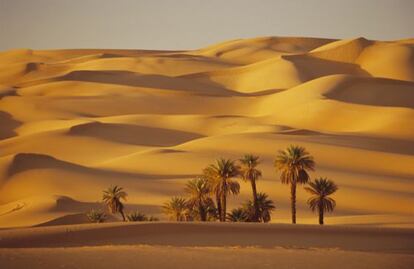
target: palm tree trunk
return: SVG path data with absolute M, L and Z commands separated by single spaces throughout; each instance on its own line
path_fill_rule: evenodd
M 119 211 L 122 217 L 124 222 L 126 221 L 126 220 L 123 210 L 122 209 Z
M 224 191 L 222 195 L 222 222 L 225 222 L 226 220 L 226 203 L 227 205 L 226 197 L 227 199 L 226 195 L 226 191 Z
M 319 210 L 319 224 L 322 225 L 324 224 L 324 213 L 322 205 L 320 205 L 318 206 Z
M 205 208 L 201 205 L 203 204 L 199 203 L 199 208 L 200 220 L 202 221 L 206 221 L 207 217 L 206 219 L 206 213 Z
M 252 189 L 253 195 L 254 208 L 255 208 L 254 220 L 252 221 L 256 222 L 259 222 L 259 207 L 257 199 L 257 195 L 256 184 L 255 180 L 251 180 Z
M 292 224 L 296 224 L 296 181 L 295 183 L 291 183 L 291 206 L 292 220 Z
M 217 190 L 216 192 L 216 201 L 217 205 L 218 217 L 219 221 L 222 221 L 222 216 L 221 218 L 222 214 L 221 199 L 220 193 Z

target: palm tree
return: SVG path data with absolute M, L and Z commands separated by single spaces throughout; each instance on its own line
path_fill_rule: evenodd
M 122 187 L 119 187 L 115 185 L 110 187 L 106 190 L 103 191 L 103 200 L 106 205 L 112 214 L 118 213 L 118 211 L 121 215 L 123 219 L 123 221 L 126 221 L 126 219 L 123 211 L 124 207 L 123 203 L 120 201 L 122 200 L 126 201 L 127 194 L 125 191 L 124 192 Z
M 324 212 L 332 212 L 336 205 L 336 201 L 328 196 L 336 192 L 338 189 L 337 185 L 332 181 L 326 178 L 320 178 L 313 181 L 309 182 L 307 187 L 304 189 L 313 195 L 307 202 L 313 212 L 318 210 L 319 218 L 319 224 L 322 225 L 324 224 Z
M 248 154 L 238 161 L 241 163 L 240 173 L 244 181 L 249 181 L 251 184 L 252 191 L 253 197 L 254 211 L 254 215 L 252 221 L 256 221 L 255 222 L 259 221 L 259 209 L 257 201 L 257 197 L 256 182 L 262 175 L 261 171 L 256 168 L 258 166 L 259 162 L 259 156 L 255 156 L 250 154 Z
M 227 196 L 231 194 L 238 194 L 240 191 L 240 186 L 238 182 L 231 179 L 236 178 L 239 174 L 239 167 L 232 160 L 226 159 L 221 158 L 216 161 L 216 164 L 212 164 L 204 170 L 204 174 L 207 178 L 211 187 L 212 191 L 216 197 L 217 206 L 219 213 L 219 218 L 223 223 L 226 219 Z
M 188 215 L 189 213 L 186 199 L 181 197 L 172 197 L 170 201 L 166 202 L 163 206 L 163 210 L 166 215 L 168 215 L 171 220 L 180 221 L 184 221 L 188 220 Z
M 271 214 L 272 212 L 275 208 L 274 202 L 267 197 L 269 196 L 265 193 L 258 193 L 257 200 L 259 211 L 259 221 L 261 221 L 265 223 L 269 222 L 271 219 Z
M 294 225 L 296 222 L 296 188 L 297 184 L 306 184 L 309 180 L 308 171 L 314 171 L 315 163 L 312 156 L 302 147 L 291 145 L 287 149 L 283 151 L 279 151 L 275 161 L 275 165 L 276 169 L 280 171 L 281 175 L 280 176 L 281 182 L 284 184 L 290 184 L 291 188 L 291 200 L 292 222 Z
M 271 214 L 272 212 L 275 208 L 274 202 L 267 197 L 269 196 L 265 193 L 258 193 L 257 196 L 257 204 L 258 210 L 257 221 L 266 223 L 270 221 L 271 219 Z M 254 221 L 255 221 L 255 208 L 254 203 L 251 199 L 245 204 L 244 208 L 247 213 L 248 211 L 249 219 L 249 220 Z
M 231 222 L 245 222 L 249 221 L 249 215 L 247 211 L 243 208 L 239 207 L 241 208 L 236 208 L 231 211 L 231 212 L 227 214 L 227 220 Z
M 211 198 L 210 201 L 207 205 L 206 212 L 207 210 L 207 221 L 216 221 L 218 218 L 218 211 L 213 200 Z
M 187 202 L 188 206 L 192 208 L 196 208 L 198 214 L 201 221 L 206 221 L 207 219 L 208 211 L 209 207 L 213 202 L 209 195 L 210 195 L 210 186 L 208 180 L 205 178 L 200 177 L 189 181 L 186 186 L 185 191 L 189 196 Z
M 220 186 L 220 182 L 219 178 L 217 178 L 215 169 L 210 168 L 211 165 L 203 169 L 203 173 L 202 177 L 206 178 L 209 184 L 210 188 L 210 195 L 214 196 L 216 203 L 217 215 L 219 220 L 222 221 L 222 217 L 221 216 L 222 212 L 221 199 Z

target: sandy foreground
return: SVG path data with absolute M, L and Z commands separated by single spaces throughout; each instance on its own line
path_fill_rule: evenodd
M 0 231 L 0 263 L 7 268 L 48 268 L 112 268 L 118 266 L 129 268 L 202 268 L 329 268 L 340 268 L 411 268 L 414 264 L 414 230 L 410 229 L 361 227 L 347 226 L 329 226 L 321 227 L 310 225 L 261 224 L 179 223 L 161 223 L 142 223 L 126 224 L 118 223 L 79 225 L 14 229 Z

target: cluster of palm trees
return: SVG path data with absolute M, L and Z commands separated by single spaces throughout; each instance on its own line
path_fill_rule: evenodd
M 259 157 L 249 154 L 244 156 L 238 162 L 226 159 L 218 159 L 215 164 L 211 164 L 204 169 L 201 176 L 189 181 L 184 190 L 187 197 L 174 197 L 163 205 L 163 209 L 170 219 L 178 221 L 189 221 L 193 220 L 206 221 L 213 221 L 218 220 L 222 222 L 229 221 L 270 222 L 271 217 L 271 213 L 275 206 L 265 193 L 257 193 L 256 186 L 256 182 L 262 175 L 261 171 L 257 169 L 259 162 Z M 227 213 L 227 196 L 239 194 L 241 188 L 236 178 L 240 178 L 251 183 L 253 196 L 251 200 L 246 202 L 242 207 L 234 209 L 229 213 Z
M 228 221 L 237 222 L 269 222 L 271 218 L 271 213 L 275 208 L 273 201 L 269 199 L 267 193 L 257 192 L 256 181 L 262 177 L 261 171 L 257 168 L 260 163 L 258 156 L 247 154 L 237 161 L 222 158 L 203 169 L 202 175 L 189 181 L 184 189 L 186 197 L 173 197 L 163 205 L 164 213 L 168 215 L 170 219 L 178 221 L 190 221 L 194 220 L 205 221 L 211 221 L 218 220 L 222 222 Z M 291 197 L 291 203 L 292 223 L 296 224 L 296 193 L 297 185 L 306 185 L 304 189 L 313 195 L 308 199 L 308 204 L 312 211 L 317 211 L 319 215 L 319 223 L 324 224 L 324 213 L 333 211 L 337 203 L 329 196 L 338 190 L 334 182 L 326 178 L 318 178 L 313 181 L 310 180 L 309 172 L 314 171 L 315 165 L 314 159 L 303 147 L 291 145 L 287 149 L 279 151 L 275 161 L 275 168 L 280 174 L 281 183 L 290 185 Z M 238 208 L 233 209 L 230 213 L 227 213 L 227 196 L 240 194 L 240 186 L 237 179 L 241 179 L 251 184 L 252 194 L 252 200 L 248 201 Z
M 265 193 L 257 193 L 256 186 L 256 181 L 262 176 L 261 171 L 256 168 L 259 163 L 259 157 L 252 155 L 246 155 L 237 162 L 226 159 L 218 159 L 215 164 L 210 165 L 204 169 L 202 175 L 189 181 L 186 185 L 185 189 L 186 197 L 174 197 L 163 205 L 163 209 L 170 219 L 178 221 L 189 221 L 193 220 L 206 221 L 213 221 L 218 220 L 224 223 L 226 220 L 233 221 L 268 222 L 271 218 L 271 211 L 275 208 L 273 203 Z M 246 202 L 242 207 L 234 209 L 229 213 L 227 213 L 227 196 L 239 194 L 241 188 L 236 178 L 240 178 L 251 183 L 253 196 L 252 200 Z
M 263 222 L 270 222 L 271 214 L 275 207 L 274 203 L 266 193 L 257 191 L 256 182 L 262 177 L 262 173 L 258 168 L 260 161 L 258 156 L 248 154 L 236 161 L 221 158 L 204 169 L 199 177 L 188 181 L 184 189 L 185 197 L 173 197 L 163 205 L 163 211 L 171 220 L 180 221 L 191 221 L 196 220 L 200 221 Z M 320 225 L 324 223 L 324 213 L 334 211 L 336 202 L 329 196 L 336 192 L 338 188 L 334 182 L 326 178 L 318 178 L 312 181 L 308 173 L 315 170 L 315 160 L 303 147 L 291 145 L 286 149 L 278 152 L 274 164 L 276 169 L 280 174 L 281 183 L 290 185 L 292 222 L 296 224 L 296 191 L 298 185 L 305 185 L 305 190 L 312 195 L 307 202 L 311 210 L 318 213 Z M 111 214 L 119 213 L 124 221 L 154 221 L 159 219 L 152 217 L 148 217 L 138 211 L 125 215 L 123 201 L 126 201 L 127 193 L 120 186 L 112 186 L 103 191 L 102 199 Z M 227 212 L 227 198 L 231 195 L 236 195 L 240 193 L 240 185 L 237 179 L 251 183 L 252 199 L 244 203 L 239 207 Z M 86 215 L 93 222 L 102 222 L 107 218 L 103 212 L 93 210 Z

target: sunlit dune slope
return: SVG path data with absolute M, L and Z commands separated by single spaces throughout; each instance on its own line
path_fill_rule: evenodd
M 217 44 L 195 51 L 190 52 L 190 54 L 207 56 L 213 58 L 218 58 L 230 62 L 245 64 L 251 63 L 283 55 L 290 54 L 305 53 L 320 46 L 335 41 L 331 39 L 305 38 L 295 37 L 258 37 L 260 38 L 248 39 L 241 39 L 233 40 Z
M 0 52 L 0 227 L 81 223 L 87 221 L 83 213 L 92 208 L 99 208 L 103 189 L 116 183 L 128 191 L 127 211 L 135 209 L 164 219 L 159 208 L 169 197 L 182 194 L 185 182 L 199 174 L 202 169 L 219 157 L 236 159 L 247 153 L 261 155 L 263 176 L 258 183 L 258 190 L 267 193 L 277 206 L 272 218 L 272 222 L 289 222 L 289 188 L 281 183 L 272 163 L 277 152 L 291 144 L 303 145 L 315 158 L 317 166 L 312 178 L 322 176 L 332 178 L 339 186 L 339 191 L 334 195 L 337 205 L 335 212 L 326 219 L 326 224 L 357 224 L 387 226 L 414 226 L 414 66 L 414 41 L 410 39 L 395 41 L 377 41 L 360 38 L 345 40 L 306 38 L 265 37 L 230 41 L 197 50 L 185 51 L 107 50 L 102 49 L 38 51 L 27 49 Z M 306 206 L 308 195 L 300 186 L 298 190 L 298 223 L 317 223 L 317 218 Z M 229 199 L 230 210 L 251 197 L 250 186 L 242 181 L 241 195 Z

